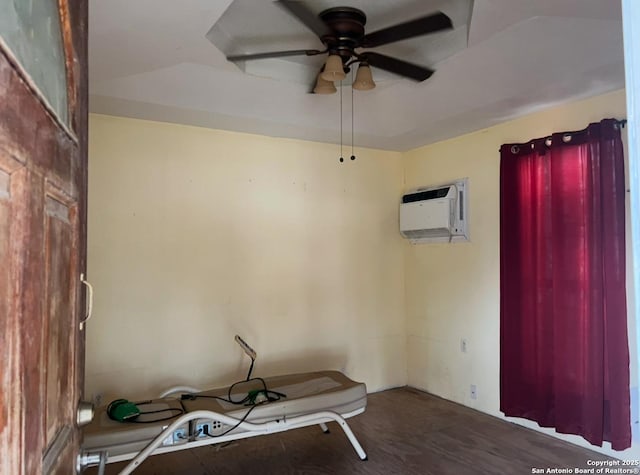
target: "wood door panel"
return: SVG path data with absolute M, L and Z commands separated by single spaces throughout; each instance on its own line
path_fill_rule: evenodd
M 22 376 L 22 411 L 24 411 L 24 436 L 23 447 L 26 453 L 24 473 L 29 474 L 41 473 L 41 458 L 44 451 L 43 422 L 41 417 L 28 417 L 33 414 L 43 415 L 44 405 L 41 393 L 43 389 L 42 376 L 42 356 L 44 352 L 42 345 L 45 303 L 44 266 L 43 226 L 44 220 L 44 178 L 25 166 L 24 195 L 16 205 L 23 207 L 24 225 L 15 239 L 22 242 L 21 254 L 16 258 L 20 261 L 22 269 L 20 294 L 22 302 L 18 312 L 21 328 L 22 359 L 20 368 Z
M 21 442 L 12 435 L 20 431 L 21 423 L 19 398 L 21 383 L 21 375 L 19 370 L 20 332 L 15 310 L 18 303 L 9 299 L 18 289 L 17 278 L 21 271 L 12 258 L 19 246 L 12 237 L 20 234 L 21 223 L 13 217 L 17 215 L 13 199 L 20 198 L 20 192 L 23 188 L 21 181 L 25 173 L 16 172 L 20 165 L 15 161 L 7 157 L 0 148 L 0 270 L 0 309 L 0 349 L 5 350 L 3 362 L 0 366 L 0 427 L 0 474 L 19 473 L 21 465 L 18 459 L 3 456 L 3 450 L 9 453 L 21 450 Z
M 10 217 L 11 210 L 10 201 L 10 174 L 0 169 L 0 236 L 4 237 L 8 237 L 11 224 Z M 8 298 L 9 294 L 9 274 L 6 272 L 0 272 L 0 315 L 4 316 L 9 315 L 8 310 L 9 302 Z M 0 239 L 0 263 L 4 264 L 9 262 L 9 239 Z M 4 426 L 1 422 L 5 420 L 1 415 L 4 408 L 0 402 L 0 427 Z M 0 347 L 4 346 L 4 332 L 0 332 Z M 0 372 L 4 369 L 0 366 Z M 8 267 L 2 266 L 3 270 Z
M 65 131 L 53 126 L 54 120 L 38 101 L 33 98 L 28 86 L 15 71 L 10 61 L 0 52 L 0 104 L 2 104 L 2 116 L 0 122 L 0 148 L 30 167 L 33 171 L 44 175 L 57 186 L 73 197 L 79 195 L 78 173 L 82 165 L 76 139 Z M 37 143 L 38 153 L 33 153 Z
M 75 287 L 70 284 L 78 281 L 75 259 L 73 259 L 72 245 L 75 241 L 75 209 L 49 195 L 45 200 L 45 256 L 46 268 L 45 272 L 47 309 L 45 317 L 42 347 L 46 349 L 43 366 L 46 398 L 45 413 L 45 447 L 52 443 L 56 435 L 69 420 L 73 420 L 73 412 L 76 401 L 68 401 L 69 396 L 75 394 L 73 366 L 68 363 L 75 360 L 75 337 L 78 329 L 75 307 Z

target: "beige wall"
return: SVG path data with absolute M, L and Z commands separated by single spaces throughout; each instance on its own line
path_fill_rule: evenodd
M 500 417 L 499 406 L 499 146 L 504 143 L 523 142 L 559 131 L 583 129 L 587 124 L 607 117 L 626 118 L 624 90 L 548 110 L 470 134 L 407 152 L 403 157 L 405 168 L 405 190 L 464 177 L 469 177 L 469 208 L 471 241 L 467 243 L 405 245 L 406 293 L 408 344 L 408 383 L 412 386 Z M 630 333 L 632 345 L 632 385 L 637 386 L 635 326 L 630 312 Z M 470 384 L 477 385 L 477 400 L 470 399 Z M 630 256 L 628 262 L 628 288 L 632 289 Z M 463 338 L 467 340 L 467 353 L 462 353 L 460 343 Z M 580 437 L 565 437 L 582 444 Z M 519 420 L 530 427 L 537 427 L 536 424 Z M 634 302 L 629 298 L 630 309 Z
M 324 369 L 339 369 L 375 390 L 407 384 L 404 296 L 403 242 L 397 231 L 397 205 L 401 192 L 403 175 L 400 153 L 358 149 L 356 162 L 339 163 L 337 146 L 104 116 L 90 116 L 89 277 L 95 288 L 94 316 L 87 328 L 86 395 L 92 396 L 137 398 L 151 396 L 172 384 L 208 385 L 229 383 L 245 375 L 249 362 L 232 338 L 238 332 L 258 351 L 257 375 Z
M 499 146 L 503 143 L 524 141 L 562 130 L 576 130 L 605 117 L 625 117 L 624 91 L 617 92 L 534 114 L 491 128 L 402 154 L 358 149 L 358 161 L 339 164 L 337 146 L 95 115 L 90 118 L 89 277 L 96 287 L 95 314 L 87 329 L 86 396 L 145 398 L 172 384 L 225 384 L 244 376 L 248 363 L 232 338 L 238 332 L 259 351 L 257 375 L 334 368 L 366 382 L 370 391 L 408 384 L 499 417 Z M 471 243 L 411 245 L 398 236 L 398 201 L 403 190 L 469 177 Z M 632 385 L 637 386 L 635 323 L 631 317 Z M 640 459 L 640 449 L 636 447 L 616 456 Z M 469 398 L 469 385 L 477 385 L 478 399 Z M 467 339 L 468 353 L 460 352 L 460 339 Z M 581 438 L 561 436 L 576 443 L 587 445 Z M 516 421 L 535 429 L 534 422 Z

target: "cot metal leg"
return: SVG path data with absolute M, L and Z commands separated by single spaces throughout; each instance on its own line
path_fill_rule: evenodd
M 345 419 L 338 415 L 333 419 L 340 425 L 359 457 L 362 461 L 368 460 L 367 454 L 362 447 L 347 423 Z
M 330 431 L 326 424 L 324 423 L 320 423 L 319 425 L 322 431 L 326 434 L 330 433 Z

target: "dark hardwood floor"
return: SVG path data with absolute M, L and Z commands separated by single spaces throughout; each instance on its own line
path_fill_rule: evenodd
M 410 388 L 400 388 L 370 395 L 366 412 L 349 420 L 350 425 L 368 454 L 369 461 L 360 461 L 341 429 L 333 423 L 329 425 L 332 433 L 324 434 L 317 426 L 237 441 L 222 447 L 211 446 L 150 457 L 134 472 L 139 475 L 162 474 L 278 474 L 374 474 L 465 475 L 493 474 L 508 475 L 531 474 L 534 468 L 589 468 L 586 460 L 605 460 L 605 456 L 518 426 Z M 107 474 L 117 474 L 127 463 L 107 465 Z M 87 473 L 96 474 L 94 469 Z

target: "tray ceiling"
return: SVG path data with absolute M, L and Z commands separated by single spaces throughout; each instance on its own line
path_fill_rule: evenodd
M 403 41 L 374 50 L 436 69 L 434 76 L 421 84 L 374 69 L 375 90 L 354 92 L 355 145 L 402 151 L 483 128 L 553 105 L 625 87 L 620 3 L 597 0 L 397 0 L 353 0 L 349 1 L 311 0 L 304 2 L 314 13 L 333 6 L 352 6 L 366 11 L 368 32 L 440 10 L 452 17 L 455 30 Z M 307 57 L 262 60 L 235 65 L 226 61 L 225 54 L 322 47 L 317 37 L 271 0 L 169 0 L 105 1 L 90 0 L 90 111 L 95 112 L 245 132 L 335 143 L 339 138 L 339 94 L 328 96 L 307 93 L 322 60 Z M 351 86 L 343 86 L 345 123 L 350 127 Z

